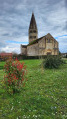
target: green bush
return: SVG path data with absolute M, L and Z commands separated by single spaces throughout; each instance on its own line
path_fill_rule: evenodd
M 64 62 L 60 56 L 47 56 L 47 58 L 43 60 L 43 67 L 46 68 L 53 69 L 54 68 L 58 68 L 61 64 L 65 63 Z
M 67 55 L 66 53 L 66 57 L 67 59 Z

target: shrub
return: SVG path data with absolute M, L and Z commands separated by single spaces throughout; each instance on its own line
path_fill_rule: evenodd
M 7 60 L 5 65 L 4 68 L 6 74 L 4 76 L 4 80 L 6 88 L 9 93 L 14 93 L 20 90 L 22 86 L 22 83 L 24 85 L 26 80 L 25 76 L 26 70 L 26 65 L 25 67 L 24 63 L 20 63 L 17 59 L 15 61 L 10 58 L 11 59 Z
M 67 55 L 66 53 L 66 57 L 67 59 Z
M 61 64 L 65 63 L 64 62 L 60 56 L 47 56 L 46 60 L 45 58 L 43 62 L 43 67 L 46 68 L 52 69 L 53 68 L 58 68 Z

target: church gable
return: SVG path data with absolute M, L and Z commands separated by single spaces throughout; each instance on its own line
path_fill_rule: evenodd
M 33 55 L 31 56 L 42 55 L 46 55 L 50 54 L 53 55 L 57 55 L 58 53 L 58 42 L 53 38 L 51 34 L 48 33 L 48 34 L 34 41 L 29 44 L 28 44 L 27 48 L 28 47 L 27 53 L 28 55 L 31 54 Z M 29 52 L 30 52 L 31 53 L 29 53 Z
M 55 38 L 49 33 L 45 36 L 47 40 L 47 42 L 51 43 L 52 42 L 56 42 L 59 43 L 55 40 L 57 39 L 53 39 Z

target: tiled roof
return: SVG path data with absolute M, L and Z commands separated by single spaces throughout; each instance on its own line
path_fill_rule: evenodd
M 36 28 L 37 29 L 36 21 L 34 15 L 34 13 L 32 13 L 32 15 L 30 23 L 29 29 L 32 28 Z
M 12 53 L 0 53 L 0 56 L 12 56 Z
M 33 44 L 38 43 L 38 41 L 42 39 L 44 37 L 46 36 L 44 36 L 42 37 L 41 37 L 33 41 L 26 46 L 28 46 Z
M 35 40 L 28 44 L 27 46 L 29 46 L 33 44 L 38 43 L 38 41 L 42 39 L 43 37 L 48 38 L 53 38 L 57 43 L 56 39 L 54 39 L 52 35 L 49 33 L 48 34 Z
M 26 48 L 27 48 L 27 45 L 21 45 L 21 47 Z

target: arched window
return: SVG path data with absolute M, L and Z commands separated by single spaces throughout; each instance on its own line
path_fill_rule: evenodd
M 29 37 L 32 38 L 32 36 Z
M 51 39 L 47 39 L 47 43 L 51 43 L 53 41 Z
M 50 39 L 48 39 L 48 43 L 50 43 Z
M 36 33 L 36 30 L 32 31 L 35 33 Z
M 33 37 L 36 38 L 36 36 Z
M 32 33 L 32 30 L 29 32 Z

